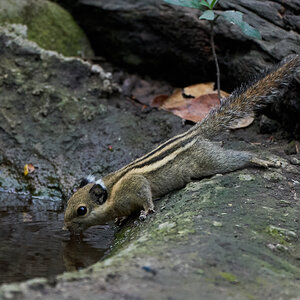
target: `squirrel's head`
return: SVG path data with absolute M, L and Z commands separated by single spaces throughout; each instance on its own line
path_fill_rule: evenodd
M 95 225 L 105 224 L 109 218 L 107 212 L 107 206 L 108 206 L 106 202 L 108 195 L 106 188 L 102 180 L 94 182 L 94 177 L 90 176 L 82 180 L 79 190 L 74 193 L 67 203 L 67 206 L 64 217 L 64 229 L 69 230 L 72 234 L 76 234 L 80 233 L 89 227 Z

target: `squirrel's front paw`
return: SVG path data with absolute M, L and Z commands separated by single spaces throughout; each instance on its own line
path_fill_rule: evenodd
M 115 222 L 114 220 L 115 225 L 120 226 L 121 226 L 126 222 L 127 218 L 128 217 L 118 217 L 120 218 L 115 218 Z
M 155 212 L 155 210 L 153 209 L 148 209 L 147 211 L 141 210 L 139 218 L 140 221 L 144 221 L 149 213 L 150 214 L 151 214 Z

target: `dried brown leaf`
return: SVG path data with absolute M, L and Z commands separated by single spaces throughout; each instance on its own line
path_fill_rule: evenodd
M 195 122 L 199 122 L 206 116 L 210 109 L 220 104 L 217 94 L 217 92 L 213 90 L 214 83 L 210 82 L 208 83 L 204 83 L 192 85 L 187 87 L 183 89 L 175 89 L 171 96 L 161 95 L 157 96 L 152 102 L 152 106 L 161 108 L 181 117 L 181 118 Z M 223 98 L 229 95 L 226 92 L 222 91 L 221 94 Z

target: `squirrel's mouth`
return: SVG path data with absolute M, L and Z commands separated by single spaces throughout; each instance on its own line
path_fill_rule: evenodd
M 84 225 L 82 224 L 74 223 L 70 224 L 64 223 L 62 230 L 70 232 L 71 236 L 81 236 L 84 230 L 86 229 Z
M 64 224 L 62 228 L 63 231 L 68 231 L 68 229 L 66 225 Z

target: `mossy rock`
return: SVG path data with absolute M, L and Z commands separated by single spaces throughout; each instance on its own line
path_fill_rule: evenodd
M 41 47 L 48 50 L 54 50 L 66 56 L 72 56 L 91 57 L 94 55 L 88 40 L 82 30 L 75 22 L 71 15 L 65 10 L 57 4 L 44 0 L 33 1 L 35 0 L 0 0 L 0 24 L 11 23 L 20 23 L 26 25 L 28 28 L 28 38 L 36 43 Z

